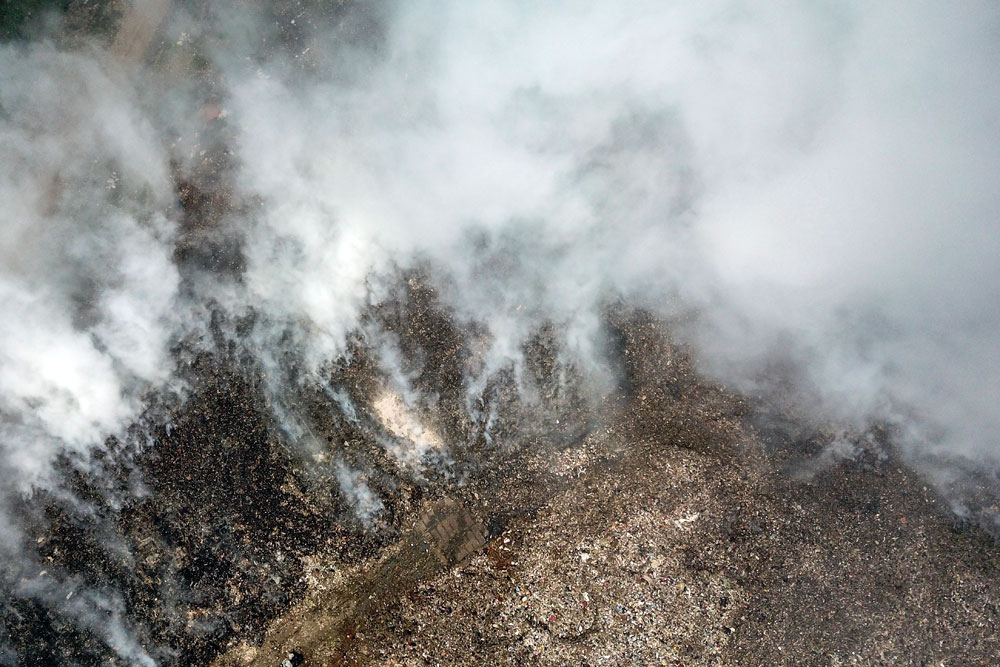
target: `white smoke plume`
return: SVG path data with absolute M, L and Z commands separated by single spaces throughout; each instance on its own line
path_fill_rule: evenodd
M 171 370 L 166 348 L 175 322 L 170 312 L 178 288 L 178 273 L 170 258 L 173 226 L 169 219 L 173 198 L 165 151 L 153 127 L 137 107 L 132 85 L 102 63 L 100 53 L 62 53 L 50 44 L 26 47 L 0 46 L 0 196 L 3 226 L 0 249 L 0 444 L 5 478 L 21 492 L 46 479 L 52 459 L 63 450 L 87 450 L 126 424 L 138 408 L 143 389 L 165 382 Z
M 20 580 L 17 593 L 42 601 L 59 615 L 72 619 L 79 627 L 90 629 L 103 638 L 112 649 L 129 663 L 143 667 L 154 667 L 157 663 L 135 639 L 127 623 L 127 614 L 122 600 L 105 592 L 80 587 L 70 580 L 60 582 L 54 580 L 43 571 L 38 577 Z
M 390 263 L 425 255 L 457 277 L 452 299 L 459 311 L 490 323 L 495 355 L 510 359 L 533 324 L 549 318 L 564 325 L 571 346 L 591 359 L 602 296 L 623 293 L 665 313 L 693 307 L 700 315 L 691 334 L 704 369 L 749 392 L 760 388 L 760 376 L 777 355 L 795 362 L 803 394 L 816 414 L 852 423 L 887 419 L 903 427 L 907 447 L 984 461 L 997 459 L 998 337 L 998 139 L 997 11 L 989 5 L 822 3 L 656 3 L 574 4 L 445 3 L 399 9 L 388 25 L 380 58 L 338 50 L 338 56 L 365 68 L 355 79 L 302 82 L 278 66 L 232 87 L 245 184 L 267 201 L 265 237 L 257 239 L 248 281 L 256 299 L 280 294 L 289 317 L 308 316 L 323 337 L 341 338 L 364 300 L 365 277 Z M 289 264 L 275 263 L 273 233 L 296 249 Z M 318 34 L 307 48 L 321 52 L 327 35 Z
M 383 503 L 368 485 L 362 473 L 348 467 L 343 461 L 336 463 L 336 477 L 343 492 L 354 509 L 355 516 L 361 521 L 367 524 L 374 520 L 384 509 Z
M 742 2 L 733 0 L 681 3 L 628 0 L 617 3 L 403 3 L 389 10 L 356 5 L 334 26 L 291 23 L 303 15 L 224 5 L 173 10 L 159 29 L 158 63 L 208 61 L 221 83 L 206 93 L 163 66 L 156 77 L 124 73 L 96 46 L 85 52 L 48 45 L 3 46 L 0 57 L 2 243 L 0 377 L 4 470 L 29 485 L 43 479 L 54 452 L 91 447 L 134 415 L 143 389 L 165 381 L 171 368 L 166 349 L 197 306 L 178 296 L 180 278 L 170 256 L 177 210 L 170 191 L 171 158 L 190 163 L 199 148 L 191 135 L 198 123 L 226 124 L 236 192 L 249 206 L 233 214 L 244 237 L 245 272 L 240 283 L 205 288 L 233 311 L 251 308 L 296 331 L 312 370 L 337 355 L 380 289 L 379 276 L 424 262 L 441 277 L 442 294 L 459 317 L 486 322 L 492 335 L 482 374 L 520 363 L 522 341 L 542 322 L 555 322 L 573 356 L 600 367 L 600 311 L 608 299 L 624 298 L 662 314 L 695 313 L 685 330 L 703 370 L 748 393 L 766 392 L 766 371 L 777 361 L 794 364 L 802 404 L 818 416 L 857 425 L 885 419 L 898 426 L 902 445 L 915 455 L 942 454 L 992 466 L 997 459 L 1000 250 L 998 12 L 991 3 Z

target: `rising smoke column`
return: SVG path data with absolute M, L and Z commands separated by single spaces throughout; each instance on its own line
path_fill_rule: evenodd
M 164 150 L 157 133 L 137 107 L 131 85 L 103 67 L 97 54 L 64 53 L 47 44 L 36 45 L 4 45 L 0 51 L 0 104 L 4 120 L 0 132 L 0 198 L 4 202 L 0 291 L 2 342 L 0 346 L 0 406 L 5 479 L 24 492 L 43 480 L 53 457 L 64 449 L 85 450 L 126 424 L 140 406 L 141 391 L 164 382 L 171 371 L 166 349 L 174 323 L 170 313 L 178 285 L 178 273 L 171 260 L 173 194 Z

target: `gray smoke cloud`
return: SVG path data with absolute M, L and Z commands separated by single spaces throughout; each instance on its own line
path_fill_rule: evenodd
M 165 350 L 175 323 L 170 311 L 177 293 L 178 273 L 170 258 L 174 227 L 169 217 L 173 199 L 166 155 L 157 133 L 136 105 L 133 87 L 101 62 L 99 53 L 62 53 L 50 44 L 0 47 L 0 199 L 3 203 L 3 232 L 0 241 L 0 447 L 7 483 L 23 492 L 46 480 L 53 457 L 63 451 L 85 451 L 125 425 L 138 409 L 142 390 L 165 382 L 172 368 Z
M 265 236 L 256 240 L 249 271 L 251 291 L 296 318 L 308 314 L 324 351 L 350 327 L 365 299 L 367 275 L 423 255 L 456 276 L 452 302 L 464 314 L 490 323 L 496 366 L 518 356 L 519 343 L 536 323 L 550 318 L 564 326 L 571 349 L 593 359 L 599 307 L 607 293 L 621 293 L 666 314 L 693 307 L 699 314 L 690 334 L 705 370 L 743 390 L 757 391 L 776 357 L 795 362 L 801 402 L 818 416 L 857 424 L 888 419 L 905 431 L 902 444 L 918 454 L 938 453 L 984 461 L 996 459 L 997 336 L 998 210 L 996 155 L 998 146 L 997 11 L 989 5 L 775 3 L 765 8 L 737 2 L 633 3 L 565 5 L 445 4 L 398 9 L 377 62 L 355 54 L 367 67 L 357 80 L 298 85 L 277 67 L 234 86 L 233 107 L 241 128 L 239 144 L 245 182 L 267 202 Z M 273 233 L 296 249 L 287 265 L 275 261 Z M 322 49 L 323 34 L 306 48 Z
M 416 264 L 432 266 L 446 301 L 460 317 L 486 322 L 492 337 L 472 388 L 503 367 L 521 368 L 521 344 L 542 322 L 556 323 L 567 354 L 602 378 L 601 308 L 620 297 L 668 316 L 686 313 L 684 330 L 703 371 L 747 393 L 769 392 L 769 370 L 780 362 L 795 369 L 795 402 L 818 418 L 856 425 L 889 420 L 912 456 L 943 455 L 992 466 L 1000 456 L 997 428 L 1000 244 L 998 43 L 1000 12 L 991 4 L 773 2 L 628 2 L 614 3 L 404 3 L 387 10 L 358 5 L 331 26 L 293 23 L 299 15 L 239 7 L 173 8 L 159 29 L 158 69 L 129 71 L 101 47 L 66 49 L 43 43 L 0 48 L 0 197 L 4 201 L 0 303 L 0 403 L 4 471 L 20 490 L 44 481 L 53 456 L 94 446 L 134 417 L 144 390 L 169 381 L 169 344 L 192 329 L 200 299 L 209 295 L 234 313 L 254 309 L 275 325 L 256 337 L 262 358 L 289 329 L 313 372 L 341 352 L 364 311 L 385 289 L 383 277 Z M 245 268 L 240 282 L 201 276 L 187 293 L 172 258 L 178 218 L 170 166 L 197 162 L 201 128 L 208 122 L 225 124 L 235 193 L 245 205 L 229 214 L 241 238 Z M 197 60 L 217 69 L 216 84 L 198 86 L 185 74 Z M 373 512 L 379 503 L 342 468 L 340 481 Z

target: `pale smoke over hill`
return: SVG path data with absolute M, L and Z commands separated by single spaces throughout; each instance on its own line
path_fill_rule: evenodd
M 95 54 L 61 53 L 50 44 L 4 46 L 0 52 L 0 151 L 0 197 L 3 201 L 0 282 L 2 342 L 0 346 L 0 394 L 2 398 L 2 447 L 6 482 L 24 492 L 46 475 L 50 458 L 62 448 L 83 449 L 97 444 L 135 415 L 143 388 L 163 384 L 171 372 L 167 348 L 173 322 L 170 312 L 179 279 L 171 260 L 173 196 L 165 150 L 158 134 L 138 106 L 133 86 L 102 67 Z
M 247 7 L 174 8 L 162 26 L 151 66 L 129 69 L 102 47 L 41 40 L 0 46 L 0 189 L 4 226 L 0 275 L 0 402 L 5 485 L 20 492 L 44 480 L 57 453 L 96 446 L 136 416 L 145 392 L 169 386 L 171 344 L 203 334 L 207 298 L 237 316 L 251 309 L 264 314 L 253 338 L 265 366 L 280 365 L 281 345 L 293 345 L 308 372 L 340 354 L 389 274 L 419 264 L 428 268 L 458 318 L 486 322 L 491 336 L 484 363 L 468 386 L 511 364 L 521 373 L 521 344 L 542 322 L 556 323 L 567 356 L 605 376 L 600 309 L 618 298 L 682 320 L 678 333 L 692 344 L 702 370 L 736 388 L 790 405 L 815 419 L 861 428 L 875 420 L 895 425 L 899 446 L 917 458 L 944 454 L 992 471 L 998 458 L 1000 326 L 999 11 L 990 3 L 661 3 L 443 3 L 348 9 L 335 28 Z M 182 214 L 173 197 L 172 173 L 197 163 L 210 127 L 221 126 L 232 164 L 222 176 L 237 204 L 199 239 L 235 238 L 242 254 L 235 275 L 179 268 L 173 260 Z

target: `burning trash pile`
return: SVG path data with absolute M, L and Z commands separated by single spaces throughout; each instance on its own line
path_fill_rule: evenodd
M 995 9 L 763 7 L 718 1 L 688 8 L 626 3 L 528 7 L 449 2 L 426 7 L 350 2 L 181 3 L 165 0 L 9 2 L 0 19 L 0 213 L 0 665 L 506 665 L 991 664 L 1000 652 L 1000 486 L 995 377 L 1000 204 L 995 179 Z

